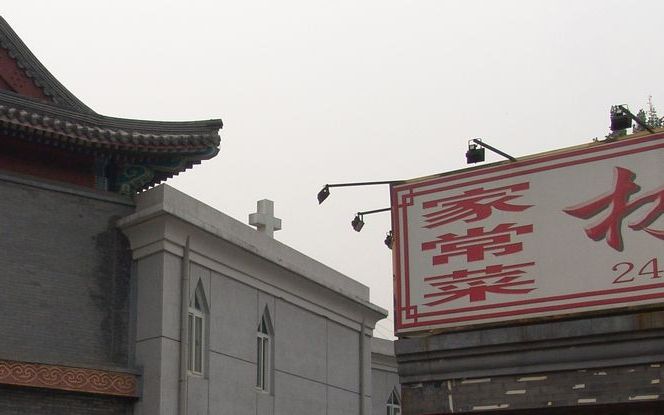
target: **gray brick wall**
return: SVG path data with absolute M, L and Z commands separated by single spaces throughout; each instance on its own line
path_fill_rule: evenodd
M 37 389 L 5 387 L 0 386 L 0 415 L 127 415 L 132 414 L 132 408 L 133 402 L 128 400 L 98 395 L 87 395 Z
M 587 316 L 578 319 L 552 320 L 512 326 L 479 328 L 424 337 L 397 340 L 395 347 L 402 390 L 404 415 L 424 415 L 456 413 L 535 413 L 539 414 L 582 413 L 614 414 L 649 413 L 664 414 L 664 311 L 644 308 L 631 313 Z
M 53 186 L 30 185 L 30 181 L 0 174 L 0 317 L 0 358 L 16 360 L 95 366 L 128 366 L 130 357 L 128 346 L 130 272 L 131 260 L 127 242 L 114 225 L 116 219 L 132 212 L 134 206 L 118 197 L 95 196 L 95 192 L 79 192 Z
M 644 413 L 646 407 L 655 408 L 652 413 L 664 414 L 664 371 L 661 364 L 652 364 L 619 367 L 584 369 L 570 371 L 541 373 L 525 375 L 462 379 L 416 384 L 403 385 L 402 390 L 405 414 L 456 413 L 476 413 L 491 412 L 510 413 L 530 409 L 530 413 L 539 408 L 538 413 L 546 413 L 575 407 L 581 410 L 585 408 L 586 413 Z

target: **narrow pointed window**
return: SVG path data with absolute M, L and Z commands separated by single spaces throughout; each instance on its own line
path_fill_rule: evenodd
M 188 343 L 189 347 L 188 366 L 190 373 L 199 375 L 203 375 L 204 359 L 204 346 L 206 338 L 205 334 L 206 322 L 206 303 L 202 285 L 199 281 L 192 303 L 189 308 L 188 323 Z
M 401 413 L 401 408 L 399 396 L 396 390 L 393 390 L 388 400 L 387 405 L 387 415 L 400 415 Z
M 263 391 L 269 392 L 271 376 L 271 351 L 272 327 L 267 308 L 262 317 L 258 327 L 257 333 L 256 354 L 257 358 L 256 387 Z

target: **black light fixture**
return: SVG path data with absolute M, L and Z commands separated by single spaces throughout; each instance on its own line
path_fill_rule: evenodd
M 351 223 L 352 227 L 356 232 L 360 232 L 362 229 L 364 225 L 363 216 L 358 213 L 352 221 Z
M 611 131 L 615 132 L 629 128 L 632 126 L 631 121 L 635 121 L 639 126 L 653 134 L 654 130 L 646 124 L 640 119 L 630 112 L 626 105 L 615 105 L 611 107 L 610 114 L 610 119 L 611 123 L 610 126 Z
M 357 212 L 355 217 L 351 223 L 352 226 L 355 231 L 360 232 L 365 223 L 364 223 L 363 219 L 364 215 L 366 215 L 383 212 L 389 211 L 392 209 L 389 207 L 385 208 L 367 211 Z
M 468 149 L 466 155 L 467 164 L 472 164 L 485 161 L 485 149 L 476 144 L 469 142 Z
M 327 184 L 318 192 L 317 197 L 318 203 L 320 204 L 328 198 L 330 194 L 330 188 L 335 187 L 345 187 L 358 186 L 381 185 L 387 184 L 398 183 L 402 181 L 375 181 L 373 182 L 368 182 L 346 183 Z
M 317 199 L 320 205 L 330 194 L 329 187 L 329 185 L 325 185 L 322 190 L 318 193 L 317 198 Z
M 629 111 L 625 106 L 621 105 L 615 105 L 611 107 L 610 114 L 610 127 L 611 131 L 617 131 L 629 128 L 632 126 L 632 119 Z
M 393 231 L 391 230 L 387 232 L 384 242 L 387 247 L 387 248 L 391 250 L 393 245 Z
M 485 148 L 510 160 L 511 161 L 517 161 L 517 159 L 502 151 L 484 142 L 480 138 L 476 139 L 469 140 L 469 144 L 468 150 L 466 154 L 467 163 L 470 164 L 485 161 Z

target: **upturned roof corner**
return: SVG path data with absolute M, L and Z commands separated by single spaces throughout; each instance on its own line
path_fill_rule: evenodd
M 130 194 L 158 183 L 218 154 L 220 142 L 219 130 L 224 126 L 220 119 L 196 121 L 152 121 L 109 117 L 96 113 L 65 88 L 37 59 L 4 19 L 0 17 L 0 130 L 3 135 L 41 146 L 50 146 L 81 154 L 87 154 L 94 159 L 98 175 L 111 176 L 117 183 L 108 186 L 107 190 Z M 140 179 L 129 173 L 141 170 Z

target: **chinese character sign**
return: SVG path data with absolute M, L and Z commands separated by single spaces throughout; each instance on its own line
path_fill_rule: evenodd
M 435 329 L 498 323 L 664 302 L 664 137 L 664 133 L 567 150 L 518 161 L 458 172 L 392 186 L 391 191 L 394 239 L 395 323 L 397 334 Z
M 627 225 L 633 230 L 642 230 L 659 239 L 664 239 L 664 231 L 647 227 L 664 213 L 664 176 L 662 186 L 650 192 L 646 192 L 640 196 L 632 197 L 635 193 L 639 192 L 640 187 L 635 184 L 636 174 L 626 168 L 615 167 L 615 183 L 610 192 L 576 206 L 565 209 L 565 213 L 584 219 L 599 216 L 603 211 L 607 210 L 600 221 L 586 228 L 587 235 L 593 240 L 606 239 L 609 246 L 618 251 L 623 251 L 622 224 L 624 219 L 642 206 L 648 205 L 649 208 L 641 218 Z

